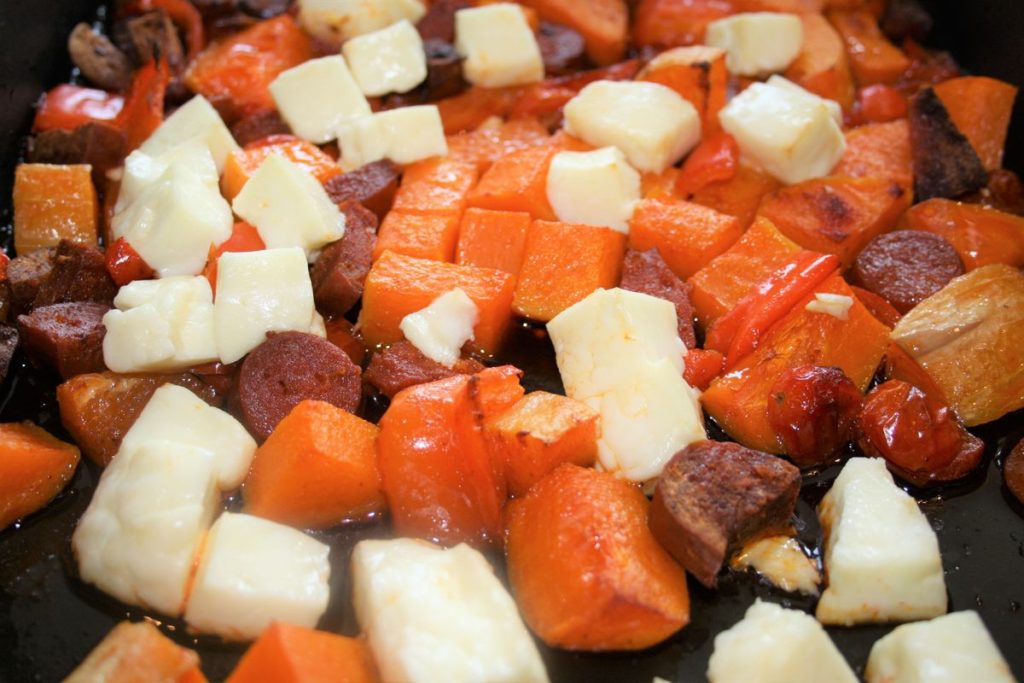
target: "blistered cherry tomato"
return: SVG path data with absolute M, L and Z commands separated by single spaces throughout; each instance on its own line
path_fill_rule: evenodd
M 906 117 L 908 110 L 908 101 L 905 95 L 894 87 L 880 84 L 866 86 L 858 92 L 856 107 L 859 123 L 883 123 Z

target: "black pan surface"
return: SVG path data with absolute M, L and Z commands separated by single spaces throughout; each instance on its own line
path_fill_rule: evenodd
M 0 534 L 0 682 L 61 681 L 117 621 L 152 617 L 114 601 L 76 579 L 69 538 L 98 481 L 99 471 L 84 460 L 70 486 L 45 509 Z M 1004 487 L 1000 470 L 1003 457 L 1024 434 L 1024 410 L 974 431 L 987 443 L 984 465 L 964 483 L 929 496 L 922 505 L 940 541 L 952 610 L 977 609 L 1018 678 L 1024 680 L 1024 512 Z M 41 91 L 67 79 L 70 69 L 64 44 L 74 23 L 97 19 L 97 0 L 1 0 L 0 13 L 0 226 L 9 226 L 12 173 L 31 121 L 31 107 Z M 750 574 L 728 574 L 712 592 L 691 581 L 692 621 L 684 630 L 660 646 L 640 653 L 587 655 L 541 648 L 553 682 L 649 682 L 654 675 L 682 683 L 702 682 L 715 635 L 738 621 L 756 597 L 810 610 L 814 601 L 780 592 Z M 949 48 L 966 69 L 1021 85 L 1024 81 L 1024 52 L 1018 38 L 1024 31 L 1024 4 L 1017 0 L 986 0 L 973 3 L 939 0 L 930 4 L 937 22 L 931 43 Z M 39 373 L 18 356 L 0 390 L 0 421 L 31 419 L 64 438 L 54 395 L 56 378 Z M 332 602 L 320 627 L 351 636 L 359 631 L 348 600 L 347 558 L 355 541 L 388 534 L 385 525 L 363 525 L 318 534 L 332 546 Z M 548 342 L 522 328 L 508 344 L 513 351 L 501 359 L 525 369 L 527 389 L 562 390 Z M 170 637 L 199 651 L 211 682 L 225 679 L 244 647 L 188 635 L 180 622 L 154 619 Z M 839 469 L 836 465 L 806 479 L 797 511 L 800 537 L 818 547 L 821 534 L 813 510 Z M 892 626 L 829 628 L 829 634 L 857 672 L 861 674 L 871 645 Z M 1007 151 L 1009 168 L 1024 169 L 1024 102 L 1020 100 Z

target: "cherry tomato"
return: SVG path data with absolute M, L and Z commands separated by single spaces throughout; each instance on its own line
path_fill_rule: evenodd
M 37 111 L 33 126 L 34 131 L 39 132 L 56 129 L 65 130 L 72 130 L 85 123 L 96 122 L 112 123 L 117 119 L 125 103 L 123 96 L 109 93 L 105 91 L 68 84 L 62 84 L 46 93 Z
M 906 117 L 908 112 L 908 102 L 906 96 L 894 87 L 881 84 L 874 84 L 861 89 L 858 94 L 855 106 L 858 116 L 858 123 L 883 123 Z
M 729 180 L 735 175 L 739 157 L 739 148 L 734 138 L 727 133 L 721 132 L 709 137 L 698 145 L 685 161 L 676 180 L 676 190 L 682 197 L 687 197 L 699 191 L 712 182 L 725 181 Z

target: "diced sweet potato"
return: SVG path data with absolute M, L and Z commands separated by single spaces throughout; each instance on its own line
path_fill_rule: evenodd
M 362 366 L 367 350 L 360 338 L 353 333 L 353 324 L 344 318 L 337 318 L 325 322 L 327 340 L 342 349 L 356 365 Z
M 641 196 L 645 199 L 657 199 L 665 201 L 670 201 L 681 198 L 677 195 L 676 186 L 680 169 L 671 166 L 658 173 L 646 172 L 641 174 Z
M 505 117 L 517 103 L 522 89 L 518 87 L 496 88 L 486 88 L 474 86 L 457 95 L 443 99 L 437 103 L 445 133 L 449 135 L 475 129 L 492 117 Z
M 640 0 L 635 11 L 632 32 L 633 41 L 639 46 L 649 46 L 661 48 L 699 44 L 703 41 L 705 29 L 708 23 L 732 14 L 735 10 L 733 2 L 729 0 Z
M 489 444 L 498 458 L 505 463 L 509 492 L 514 497 L 522 496 L 543 477 L 564 462 L 586 467 L 594 465 L 597 453 L 598 413 L 587 405 L 564 396 L 539 391 L 528 394 L 507 410 L 488 420 L 485 424 Z
M 448 156 L 452 159 L 476 164 L 481 175 L 497 160 L 509 154 L 528 148 L 546 145 L 551 140 L 547 130 L 536 118 L 521 118 L 497 123 L 488 123 L 472 131 L 447 136 Z
M 702 120 L 702 135 L 706 136 L 720 129 L 718 114 L 727 101 L 728 73 L 725 62 L 725 51 L 719 48 L 703 46 L 676 47 L 660 54 L 638 74 L 637 79 L 658 83 L 670 88 L 694 105 Z
M 920 91 L 911 99 L 909 111 L 910 140 L 914 163 L 915 201 L 922 201 L 935 197 L 954 198 L 981 189 L 988 182 L 988 175 L 978 155 L 966 137 L 956 126 L 932 87 Z
M 411 213 L 399 210 L 392 210 L 385 217 L 378 232 L 373 255 L 375 260 L 386 250 L 413 257 L 436 261 L 453 262 L 459 231 L 460 215 L 454 212 L 429 214 Z
M 510 582 L 527 624 L 549 646 L 575 650 L 639 650 L 663 641 L 689 622 L 689 600 L 684 572 L 657 542 L 647 526 L 648 503 L 640 489 L 610 474 L 565 464 L 540 481 L 522 498 L 509 503 L 507 515 L 507 556 Z
M 863 86 L 878 83 L 890 84 L 896 82 L 911 65 L 910 59 L 901 51 L 890 43 L 882 33 L 878 25 L 877 18 L 868 11 L 863 9 L 849 11 L 835 10 L 828 12 L 828 19 L 845 41 L 850 63 L 858 85 Z
M 612 229 L 587 225 L 537 220 L 531 225 L 528 233 L 524 256 L 515 290 L 512 307 L 516 314 L 543 322 L 549 321 L 565 309 L 584 298 L 596 289 L 613 287 L 618 283 L 626 244 L 626 236 Z
M 41 428 L 29 422 L 0 424 L 0 531 L 15 521 L 43 507 L 59 493 L 70 480 L 74 473 L 80 458 L 79 450 L 74 445 L 62 442 Z
M 386 504 L 380 488 L 380 478 L 377 470 L 375 445 L 378 429 L 375 425 L 330 404 L 320 401 L 307 400 L 299 403 L 274 429 L 268 438 L 257 450 L 243 489 L 246 512 L 290 525 L 307 528 L 326 528 L 345 522 L 365 520 L 383 511 Z
M 274 621 L 246 651 L 228 678 L 226 683 L 261 683 L 267 681 L 278 683 L 323 683 L 327 681 L 338 683 L 377 683 L 380 679 L 368 647 L 363 640 Z
M 992 263 L 1002 263 L 1017 267 L 1024 267 L 1024 218 L 983 206 L 936 198 L 916 204 L 906 212 L 900 222 L 901 227 L 927 231 L 942 236 L 956 249 L 967 271 Z
M 786 77 L 819 96 L 836 101 L 846 110 L 852 107 L 855 94 L 855 88 L 843 39 L 822 15 L 813 10 L 800 16 L 803 26 L 804 39 L 801 51 L 785 72 Z
M 475 189 L 469 195 L 468 204 L 473 207 L 496 210 L 525 212 L 539 220 L 555 220 L 555 216 L 547 197 L 547 173 L 552 159 L 560 150 L 552 145 L 525 149 L 505 156 L 495 161 L 488 171 L 484 173 Z
M 967 138 L 988 172 L 1001 168 L 1005 141 L 1018 88 L 1008 83 L 987 77 L 965 76 L 944 81 L 934 86 L 935 93 L 942 102 L 954 124 Z
M 99 206 L 96 191 L 91 179 L 91 166 L 85 165 L 19 164 L 16 170 L 13 195 L 14 217 L 14 246 L 18 254 L 26 254 L 35 249 L 55 246 L 63 239 L 90 245 L 96 245 Z
M 523 259 L 528 231 L 531 223 L 530 214 L 523 212 L 499 211 L 471 208 L 464 213 L 460 228 L 455 262 L 459 264 L 491 268 L 518 275 Z
M 656 247 L 676 276 L 686 279 L 693 275 L 715 257 L 724 252 L 741 237 L 743 230 L 738 219 L 694 203 L 682 201 L 669 202 L 647 199 L 638 204 L 630 221 L 629 246 L 641 252 Z
M 206 680 L 199 670 L 199 657 L 194 651 L 181 647 L 165 636 L 151 623 L 147 621 L 132 623 L 125 621 L 114 627 L 75 670 L 65 679 L 65 683 L 93 683 L 98 680 L 107 683 L 135 683 L 142 681 L 184 682 L 197 683 Z
M 584 38 L 587 53 L 593 61 L 599 64 L 609 64 L 620 60 L 625 53 L 628 36 L 628 10 L 625 0 L 523 0 L 523 4 L 536 10 L 543 19 L 568 26 L 579 32 Z
M 276 155 L 284 157 L 309 173 L 320 182 L 324 183 L 343 172 L 337 162 L 313 144 L 292 135 L 277 135 L 247 146 L 245 149 L 232 152 L 227 159 L 221 179 L 221 188 L 225 197 L 230 200 L 236 196 L 249 179 L 269 156 Z
M 439 214 L 460 216 L 465 208 L 468 194 L 477 181 L 478 175 L 476 165 L 469 163 L 441 157 L 421 161 L 406 167 L 391 210 L 419 214 Z
M 753 223 L 758 207 L 764 196 L 780 187 L 780 183 L 768 174 L 748 166 L 741 164 L 732 179 L 710 183 L 687 198 L 694 203 L 711 208 L 723 214 L 736 217 L 739 221 L 740 226 L 744 231 Z
M 831 173 L 836 176 L 871 177 L 893 180 L 909 191 L 913 189 L 913 158 L 911 150 L 909 126 L 906 119 L 899 119 L 892 122 L 868 124 L 846 131 L 846 152 Z

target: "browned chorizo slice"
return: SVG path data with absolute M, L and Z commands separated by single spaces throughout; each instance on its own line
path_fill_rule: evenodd
M 22 343 L 28 356 L 35 363 L 53 368 L 65 379 L 84 373 L 104 371 L 102 344 L 105 332 L 101 317 L 111 309 L 108 305 L 96 302 L 67 302 L 36 308 L 30 314 L 18 316 L 18 325 Z
M 422 87 L 424 101 L 433 102 L 457 95 L 464 90 L 467 85 L 462 74 L 462 58 L 451 43 L 441 40 L 432 39 L 424 41 L 424 47 L 427 63 L 427 77 Z
M 7 267 L 7 274 L 11 296 L 11 303 L 14 313 L 24 313 L 30 309 L 42 284 L 52 271 L 56 250 L 53 246 L 32 251 L 28 254 L 20 255 L 10 261 Z
M 49 130 L 38 134 L 31 139 L 28 154 L 29 161 L 33 163 L 64 164 L 91 164 L 93 178 L 98 187 L 102 187 L 106 179 L 106 174 L 109 170 L 121 165 L 124 157 L 125 134 L 112 126 L 98 123 L 88 123 L 79 126 L 72 131 L 58 130 Z
M 417 23 L 416 28 L 424 41 L 436 39 L 450 43 L 454 41 L 455 28 L 454 23 L 455 12 L 459 10 L 472 7 L 474 3 L 469 0 L 436 0 L 431 3 L 427 12 Z
M 964 267 L 958 254 L 951 244 L 942 237 L 932 233 L 914 230 L 901 230 L 876 236 L 857 256 L 853 268 L 853 278 L 861 287 L 884 298 L 898 311 L 905 314 L 922 301 L 938 291 L 954 278 L 964 273 Z
M 316 306 L 320 312 L 329 317 L 343 316 L 361 297 L 366 276 L 372 264 L 372 255 L 376 239 L 377 220 L 375 215 L 358 203 L 349 201 L 339 205 L 346 217 L 346 228 L 343 238 L 326 246 L 321 252 L 313 266 L 311 276 Z
M 262 19 L 268 19 L 283 14 L 288 10 L 291 0 L 239 0 L 238 7 L 243 13 Z
M 687 348 L 696 348 L 693 318 L 694 314 L 690 298 L 690 286 L 672 272 L 656 248 L 643 252 L 628 250 L 624 258 L 620 286 L 624 289 L 649 295 L 667 300 L 676 307 L 678 333 Z
M 242 118 L 231 126 L 231 132 L 237 143 L 243 147 L 273 135 L 291 134 L 290 128 L 276 110 L 256 113 Z
M 266 439 L 278 423 L 302 400 L 311 399 L 324 401 L 350 412 L 356 412 L 361 396 L 361 371 L 341 349 L 320 337 L 300 332 L 284 332 L 269 335 L 266 341 L 251 352 L 243 362 L 239 375 L 237 389 L 237 402 L 246 426 L 257 439 Z
M 1004 481 L 1007 487 L 1020 503 L 1024 504 L 1024 440 L 1021 440 L 1012 450 L 1005 460 L 1003 468 Z
M 101 88 L 112 90 L 125 90 L 130 83 L 132 76 L 132 65 L 127 55 L 117 47 L 105 36 L 95 31 L 88 23 L 77 24 L 69 36 L 68 47 L 72 61 L 85 78 Z
M 461 374 L 470 375 L 482 371 L 485 367 L 474 359 L 462 358 L 450 369 L 427 357 L 408 341 L 402 340 L 374 354 L 364 375 L 364 380 L 389 398 L 408 387 L 434 381 Z
M 138 64 L 144 64 L 156 58 L 165 58 L 175 74 L 184 66 L 185 57 L 183 47 L 175 25 L 166 12 L 162 10 L 155 10 L 128 19 L 126 23 L 127 32 Z
M 908 115 L 913 162 L 915 201 L 922 201 L 936 197 L 953 198 L 979 190 L 987 184 L 988 176 L 977 154 L 967 139 L 954 123 L 945 107 L 932 88 L 928 87 L 922 90 L 911 99 Z
M 4 324 L 0 324 L 0 382 L 6 377 L 12 358 L 17 347 L 19 338 L 17 328 L 11 325 Z
M 33 307 L 40 307 L 58 303 L 78 301 L 94 301 L 111 305 L 118 289 L 108 273 L 103 253 L 95 247 L 83 245 L 63 239 L 57 246 L 51 271 L 42 282 L 33 303 Z
M 732 443 L 701 441 L 690 445 L 672 458 L 659 478 L 649 515 L 649 525 L 656 538 L 684 567 L 706 586 L 714 587 L 718 573 L 730 552 L 761 532 L 786 529 L 793 512 L 801 483 L 800 470 L 782 459 Z
M 578 32 L 567 26 L 550 22 L 542 21 L 537 32 L 537 40 L 543 60 L 546 76 L 558 76 L 576 72 L 586 67 L 587 59 L 584 40 Z
M 339 204 L 346 201 L 358 202 L 375 214 L 379 221 L 390 210 L 397 187 L 398 167 L 388 160 L 380 160 L 366 165 L 358 169 L 336 176 L 325 183 L 324 187 L 332 201 Z

